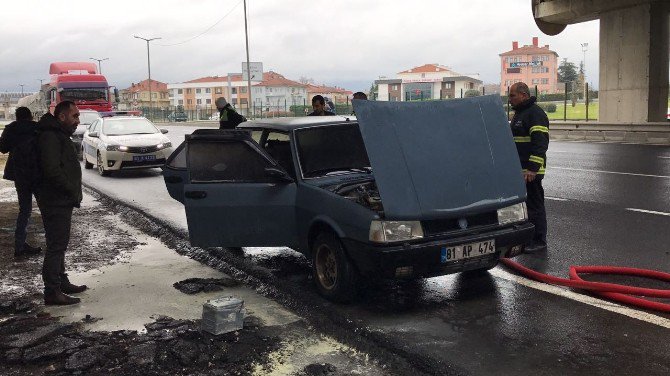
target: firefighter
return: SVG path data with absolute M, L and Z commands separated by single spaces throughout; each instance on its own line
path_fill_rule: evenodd
M 547 251 L 547 224 L 542 181 L 545 174 L 546 164 L 546 154 L 549 143 L 549 123 L 547 115 L 536 103 L 536 96 L 531 96 L 528 86 L 521 81 L 511 86 L 509 93 L 509 101 L 515 112 L 510 125 L 521 163 L 523 175 L 527 190 L 527 198 L 526 202 L 529 220 L 535 227 L 535 232 L 532 240 L 526 247 L 526 251 L 530 252 Z

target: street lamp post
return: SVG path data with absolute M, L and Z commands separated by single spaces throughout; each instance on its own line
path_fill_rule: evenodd
M 149 106 L 151 112 L 152 104 L 152 95 L 151 80 L 150 59 L 150 51 L 149 42 L 156 40 L 161 39 L 161 37 L 148 38 L 144 38 L 136 35 L 134 35 L 134 38 L 141 39 L 145 41 L 146 41 L 147 47 L 147 51 L 148 71 L 148 75 L 149 93 L 149 97 L 150 101 Z
M 249 107 L 252 102 L 251 83 L 250 61 L 249 54 L 248 30 L 247 25 L 247 11 L 246 0 L 244 0 L 244 12 L 245 30 L 246 52 L 247 68 L 248 100 L 248 107 L 247 111 L 249 112 Z
M 583 54 L 583 78 L 584 76 L 583 82 L 584 80 L 583 84 L 586 85 L 586 53 L 588 49 L 588 43 L 580 43 Z
M 97 61 L 99 65 L 99 74 L 102 74 L 101 67 L 101 61 L 104 61 L 110 59 L 108 58 L 99 59 L 91 57 L 90 59 L 93 60 Z
M 23 98 L 24 92 L 24 86 L 26 85 L 22 84 L 19 84 L 19 85 L 21 88 L 21 95 Z

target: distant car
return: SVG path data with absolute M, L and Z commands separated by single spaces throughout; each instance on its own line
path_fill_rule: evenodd
M 158 128 L 150 121 L 144 117 L 126 116 L 98 118 L 85 133 L 83 140 L 84 168 L 89 169 L 96 165 L 100 175 L 105 176 L 116 170 L 127 169 L 153 168 L 162 166 L 167 158 L 173 151 L 171 142 L 165 134 L 167 130 Z
M 77 150 L 78 155 L 80 160 L 83 160 L 82 143 L 85 131 L 90 127 L 93 122 L 101 117 L 98 111 L 90 110 L 80 110 L 80 123 L 71 138 Z
M 414 103 L 364 102 L 355 108 L 359 119 L 336 116 L 269 119 L 245 122 L 235 130 L 201 129 L 186 137 L 186 141 L 176 148 L 163 167 L 164 179 L 169 195 L 184 204 L 191 244 L 202 247 L 287 246 L 311 257 L 313 280 L 320 294 L 335 301 L 346 301 L 353 297 L 360 278 L 383 278 L 414 279 L 467 271 L 482 271 L 495 267 L 501 258 L 522 253 L 535 228 L 527 219 L 525 186 L 519 174 L 521 167 L 516 149 L 499 97 L 489 96 L 458 100 Z
M 184 122 L 189 120 L 188 115 L 184 112 L 174 112 L 170 114 L 169 114 L 167 118 L 169 121 L 174 122 Z

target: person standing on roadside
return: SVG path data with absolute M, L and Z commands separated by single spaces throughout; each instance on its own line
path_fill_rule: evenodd
M 38 190 L 37 199 L 42 216 L 47 246 L 42 273 L 44 284 L 44 301 L 46 305 L 67 305 L 79 303 L 81 299 L 67 295 L 83 292 L 88 288 L 84 285 L 78 286 L 70 282 L 65 271 L 65 253 L 69 244 L 73 208 L 79 207 L 82 200 L 82 173 L 75 148 L 70 138 L 79 123 L 79 111 L 72 101 L 63 101 L 56 106 L 53 115 L 46 113 L 38 123 L 37 149 L 39 150 L 39 163 L 41 171 L 41 178 Z
M 235 109 L 228 103 L 224 97 L 220 97 L 216 99 L 215 104 L 218 110 L 220 115 L 219 117 L 220 129 L 233 129 L 237 127 L 240 123 L 248 121 L 245 117 L 237 113 Z
M 37 129 L 37 123 L 33 121 L 33 116 L 30 110 L 26 107 L 18 107 L 15 112 L 16 120 L 6 126 L 0 137 L 0 153 L 10 153 L 5 167 L 3 178 L 14 182 L 18 198 L 19 210 L 16 222 L 14 257 L 17 258 L 38 254 L 42 251 L 42 247 L 32 247 L 26 242 L 27 236 L 27 228 L 32 210 L 32 198 L 34 193 L 30 181 L 16 171 L 14 150 L 20 145 L 28 141 L 35 136 Z
M 336 114 L 327 110 L 324 97 L 320 95 L 315 95 L 312 99 L 312 103 L 313 111 L 307 116 L 333 116 Z
M 536 227 L 532 242 L 525 247 L 527 252 L 547 251 L 547 223 L 542 180 L 545 174 L 546 164 L 546 154 L 549 143 L 549 123 L 547 115 L 536 103 L 536 97 L 530 95 L 530 91 L 527 85 L 521 81 L 511 86 L 509 93 L 509 101 L 515 113 L 510 125 L 522 167 L 527 190 L 527 198 L 526 202 L 529 220 Z

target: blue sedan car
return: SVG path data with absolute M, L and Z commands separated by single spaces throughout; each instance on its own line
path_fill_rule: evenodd
M 235 130 L 198 130 L 174 151 L 164 167 L 165 182 L 171 196 L 185 205 L 191 244 L 204 247 L 289 246 L 311 258 L 315 287 L 324 296 L 335 301 L 347 301 L 354 298 L 358 279 L 373 277 L 413 279 L 466 271 L 491 269 L 501 257 L 518 254 L 532 235 L 533 227 L 528 221 L 524 200 L 526 195 L 517 153 L 499 98 L 490 96 L 449 101 L 410 103 L 354 101 L 357 118 L 333 117 L 316 117 L 268 119 L 243 123 Z

